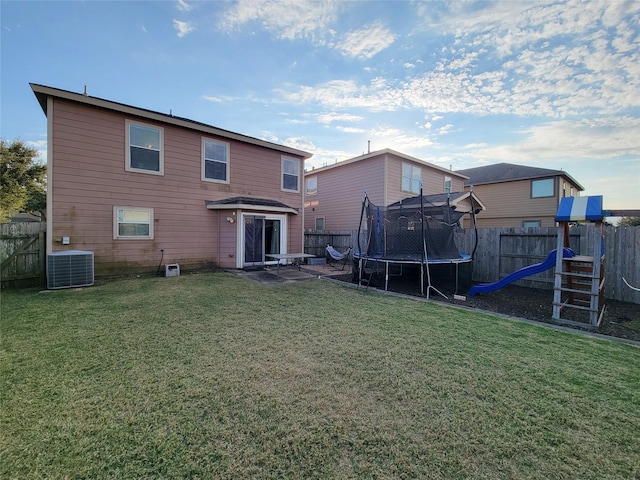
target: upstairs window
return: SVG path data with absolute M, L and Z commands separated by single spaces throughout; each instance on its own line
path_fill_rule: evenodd
M 300 172 L 300 160 L 288 157 L 282 157 L 282 190 L 297 192 L 300 190 L 299 182 Z
M 163 175 L 163 132 L 162 128 L 131 122 L 127 122 L 127 156 L 126 170 L 147 173 Z
M 452 189 L 452 181 L 451 177 L 445 177 L 444 180 L 444 193 L 451 193 Z
M 202 144 L 202 180 L 226 183 L 229 183 L 229 144 L 208 139 L 203 139 Z
M 554 178 L 547 178 L 549 179 L 533 180 L 531 182 L 531 198 L 554 197 Z
M 306 194 L 309 195 L 313 195 L 317 194 L 317 176 L 313 176 L 315 177 L 310 177 L 306 179 Z
M 402 190 L 418 194 L 420 193 L 421 177 L 421 168 L 407 163 L 402 163 Z
M 153 209 L 147 208 L 125 207 L 114 207 L 114 239 L 153 239 Z

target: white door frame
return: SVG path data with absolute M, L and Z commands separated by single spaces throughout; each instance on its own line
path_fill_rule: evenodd
M 288 223 L 288 215 L 284 214 L 263 213 L 247 211 L 240 214 L 238 242 L 236 249 L 239 253 L 236 257 L 236 268 L 242 268 L 246 265 L 244 264 L 245 254 L 245 217 L 252 216 L 262 217 L 266 220 L 280 220 L 280 243 L 281 253 L 287 253 Z M 269 260 L 265 259 L 264 265 L 276 265 L 278 260 Z

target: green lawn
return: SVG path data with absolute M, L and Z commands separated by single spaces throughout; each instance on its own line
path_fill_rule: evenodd
M 79 290 L 2 292 L 2 325 L 0 439 L 0 478 L 301 478 L 435 478 L 574 479 L 638 478 L 640 474 L 640 348 L 422 301 L 350 288 L 320 280 L 265 287 L 224 272 L 165 278 L 133 278 Z

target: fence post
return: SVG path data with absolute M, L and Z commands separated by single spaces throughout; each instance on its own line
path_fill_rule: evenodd
M 40 282 L 41 286 L 45 287 L 47 286 L 46 281 L 46 232 L 40 231 L 38 240 L 39 244 L 39 250 L 40 272 Z

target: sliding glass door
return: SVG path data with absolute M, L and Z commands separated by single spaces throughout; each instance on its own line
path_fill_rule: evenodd
M 286 241 L 285 230 L 285 221 L 286 217 L 279 215 L 243 215 L 244 221 L 244 256 L 243 267 L 258 266 L 271 263 L 276 263 L 275 259 L 268 258 L 268 254 L 277 254 L 284 251 L 284 245 Z

